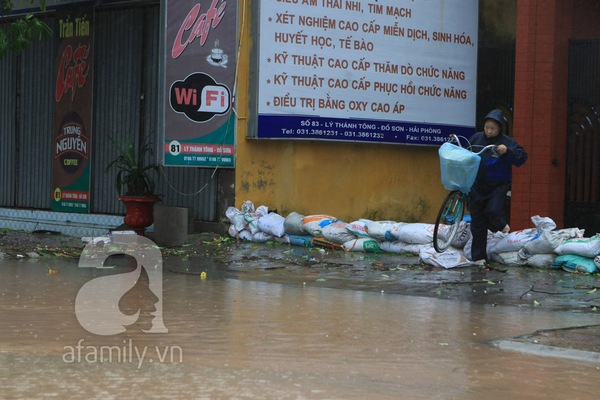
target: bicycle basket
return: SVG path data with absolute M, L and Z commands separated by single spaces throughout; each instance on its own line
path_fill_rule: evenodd
M 438 152 L 440 157 L 441 177 L 444 187 L 448 190 L 459 190 L 463 193 L 468 193 L 472 186 L 476 178 L 481 158 L 480 156 L 462 147 L 447 142 L 440 147 Z

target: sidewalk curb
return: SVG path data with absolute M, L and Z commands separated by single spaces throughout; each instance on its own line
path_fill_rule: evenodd
M 534 355 L 546 357 L 553 357 L 572 360 L 596 363 L 600 363 L 600 353 L 588 351 L 566 348 L 536 344 L 526 343 L 514 340 L 497 340 L 490 342 L 490 344 L 502 350 L 514 351 Z

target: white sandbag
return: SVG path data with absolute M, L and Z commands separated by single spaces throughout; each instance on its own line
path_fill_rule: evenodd
M 531 220 L 534 225 L 538 231 L 538 233 L 541 233 L 547 231 L 551 231 L 555 229 L 556 228 L 556 224 L 551 218 L 547 217 L 541 217 L 538 215 L 531 217 Z
M 239 232 L 245 229 L 247 223 L 245 217 L 243 213 L 238 213 L 231 219 L 232 224 L 237 232 Z
M 290 239 L 290 237 L 286 234 L 282 235 L 284 236 L 278 237 L 274 236 L 272 240 L 280 244 L 291 244 Z
M 252 242 L 263 243 L 273 239 L 272 235 L 265 232 L 259 231 L 252 235 Z
M 246 213 L 253 213 L 255 212 L 255 208 L 253 203 L 251 202 L 253 201 L 246 200 L 242 205 L 240 211 L 245 214 Z
M 422 249 L 431 249 L 433 248 L 431 244 L 412 244 L 399 241 L 389 241 L 385 240 L 377 242 L 379 246 L 384 252 L 395 253 L 409 253 L 418 256 Z
M 253 241 L 253 234 L 248 230 L 245 229 L 239 232 L 238 233 L 238 238 L 244 240 L 249 241 Z
M 256 211 L 253 204 L 251 201 L 245 201 L 240 210 L 234 207 L 228 207 L 226 211 L 226 216 L 233 225 L 236 231 L 240 232 L 245 229 L 249 230 L 253 234 L 259 231 L 258 224 L 258 219 L 262 216 L 268 214 L 268 209 L 266 206 L 262 206 Z
M 236 238 L 238 237 L 238 232 L 233 224 L 230 224 L 229 228 L 228 229 L 228 233 L 231 237 Z
M 573 238 L 581 237 L 582 234 L 580 229 L 575 228 L 566 229 L 555 231 L 545 231 L 535 236 L 529 241 L 525 243 L 523 247 L 520 251 L 522 253 L 521 257 L 526 258 L 531 255 L 538 254 L 552 254 L 556 248 L 561 245 L 567 240 Z
M 367 232 L 367 227 L 368 223 L 372 222 L 371 220 L 367 219 L 360 219 L 358 220 L 347 224 L 346 229 L 350 231 L 352 233 L 359 237 L 368 237 L 369 235 Z
M 502 253 L 494 253 L 490 254 L 490 259 L 495 262 L 506 265 L 525 265 L 526 261 L 519 257 L 518 252 L 506 252 Z
M 537 229 L 535 228 L 530 228 L 526 229 L 513 232 L 506 234 L 499 240 L 489 250 L 490 253 L 500 253 L 517 251 L 522 248 L 525 244 L 538 234 Z
M 357 236 L 351 232 L 346 228 L 347 223 L 341 221 L 337 221 L 330 224 L 322 228 L 322 234 L 325 239 L 330 242 L 338 244 L 342 244 L 349 241 L 357 238 Z
M 377 241 L 372 238 L 358 238 L 347 242 L 342 245 L 344 251 L 351 252 L 381 253 L 382 251 L 378 245 Z
M 257 217 L 257 219 L 261 219 L 260 218 L 269 214 L 268 208 L 269 207 L 262 205 L 258 207 L 254 213 Z
M 366 232 L 369 237 L 379 240 L 395 240 L 390 234 L 391 230 L 398 227 L 402 224 L 394 221 L 369 221 L 366 226 Z
M 245 224 L 245 229 L 248 229 L 253 235 L 259 232 L 258 223 L 259 216 L 255 213 L 244 213 L 243 216 L 244 216 Z
M 285 234 L 284 225 L 285 218 L 282 216 L 274 212 L 272 212 L 263 216 L 258 219 L 258 227 L 260 231 L 264 232 L 276 237 L 281 237 Z
M 296 212 L 292 212 L 285 218 L 284 225 L 284 229 L 286 233 L 294 235 L 305 235 L 306 233 L 303 228 L 303 220 L 304 216 Z
M 554 262 L 558 255 L 551 253 L 553 254 L 535 254 L 526 259 L 525 262 L 526 265 L 534 268 L 545 269 L 558 269 L 558 267 L 554 266 Z
M 555 252 L 560 255 L 570 254 L 577 255 L 584 257 L 590 258 L 592 259 L 600 254 L 600 235 L 596 235 L 590 238 L 576 238 L 570 239 L 566 241 L 555 249 Z
M 303 221 L 303 230 L 307 233 L 315 237 L 322 237 L 322 228 L 338 220 L 336 218 L 329 215 L 319 214 L 317 215 L 304 216 Z
M 461 251 L 457 250 L 447 250 L 442 253 L 438 253 L 433 249 L 422 249 L 419 255 L 421 262 L 438 267 L 449 269 L 452 268 L 475 266 L 481 266 L 482 264 L 470 261 L 465 257 Z
M 226 216 L 230 222 L 233 222 L 233 219 L 235 215 L 240 214 L 240 211 L 236 208 L 232 206 L 228 207 L 225 213 Z
M 229 207 L 226 211 L 226 215 L 229 220 L 237 232 L 241 232 L 242 230 L 247 229 L 254 233 L 258 232 L 258 227 L 257 223 L 258 217 L 256 213 L 252 212 L 244 212 L 239 210 L 234 207 Z M 253 206 L 249 205 L 245 205 L 245 209 L 253 209 Z
M 491 251 L 497 243 L 501 240 L 507 235 L 500 232 L 492 232 L 488 230 L 487 235 L 487 239 L 486 250 L 487 258 L 493 260 L 493 253 Z M 471 234 L 468 240 L 463 249 L 463 253 L 467 259 L 471 260 L 472 256 L 472 238 Z
M 389 231 L 390 235 L 396 240 L 414 244 L 427 244 L 432 243 L 433 239 L 434 224 L 420 223 L 403 223 L 398 225 Z

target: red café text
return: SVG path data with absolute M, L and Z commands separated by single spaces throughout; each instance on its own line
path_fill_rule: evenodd
M 70 44 L 65 49 L 61 58 L 60 65 L 58 71 L 55 96 L 56 102 L 60 102 L 65 94 L 71 89 L 71 100 L 75 98 L 76 89 L 85 86 L 87 75 L 89 70 L 87 60 L 90 53 L 90 47 L 85 45 L 79 45 L 73 52 L 73 48 Z
M 209 9 L 205 13 L 200 14 L 201 5 L 197 4 L 191 9 L 180 27 L 172 47 L 172 58 L 178 58 L 185 50 L 187 46 L 193 42 L 196 38 L 200 38 L 200 45 L 203 46 L 207 40 L 210 29 L 217 27 L 223 18 L 227 2 L 223 1 L 217 9 L 216 6 L 219 0 L 213 0 Z M 186 32 L 189 33 L 185 39 Z

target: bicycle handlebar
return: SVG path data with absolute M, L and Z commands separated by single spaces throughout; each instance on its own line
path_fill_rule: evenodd
M 497 146 L 495 145 L 489 145 L 485 146 L 478 152 L 473 151 L 471 147 L 472 147 L 468 140 L 467 139 L 463 137 L 468 144 L 469 142 L 469 150 L 478 155 L 489 149 L 493 150 L 492 151 L 492 156 L 494 157 L 498 157 L 498 154 L 496 150 Z M 450 142 L 456 142 L 458 146 L 463 147 L 461 143 L 460 142 L 459 136 L 455 134 L 451 134 L 450 137 Z

